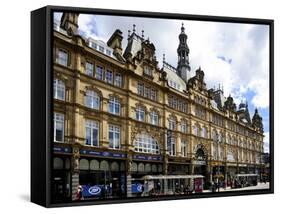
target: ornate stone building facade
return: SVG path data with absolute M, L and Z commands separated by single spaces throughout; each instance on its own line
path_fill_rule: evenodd
M 162 68 L 159 68 L 155 54 L 156 46 L 142 35 L 137 35 L 135 28 L 129 33 L 127 47 L 122 46 L 123 36 L 121 30 L 116 30 L 107 42 L 82 37 L 78 31 L 78 20 L 79 14 L 64 13 L 60 25 L 54 24 L 53 41 L 53 86 L 54 134 L 52 186 L 54 200 L 75 200 L 78 184 L 109 184 L 112 190 L 109 197 L 132 197 L 131 186 L 131 180 L 140 178 L 145 175 L 200 174 L 204 176 L 205 183 L 211 182 L 216 176 L 227 181 L 234 175 L 240 173 L 259 173 L 261 165 L 261 154 L 263 150 L 263 129 L 262 120 L 257 110 L 251 119 L 249 113 L 247 103 L 242 103 L 237 107 L 231 96 L 225 98 L 222 89 L 208 89 L 204 80 L 204 71 L 199 67 L 195 72 L 195 76 L 191 77 L 189 62 L 189 50 L 184 25 L 181 26 L 179 37 L 178 56 L 178 64 L 176 68 L 167 63 L 164 55 Z

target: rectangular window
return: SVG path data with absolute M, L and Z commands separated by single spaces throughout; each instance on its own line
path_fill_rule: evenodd
M 144 97 L 149 98 L 150 98 L 150 88 L 146 86 L 144 88 Z
M 139 107 L 136 109 L 136 120 L 141 121 L 145 121 L 145 112 L 143 108 Z
M 85 72 L 86 74 L 90 76 L 93 76 L 94 68 L 94 67 L 93 63 L 87 62 L 86 61 Z
M 106 49 L 106 55 L 111 56 L 112 52 L 110 50 Z
M 158 125 L 158 114 L 154 111 L 153 110 L 150 114 L 151 120 L 151 124 L 156 125 Z
M 104 47 L 103 46 L 99 46 L 99 51 L 103 53 L 104 53 Z
M 98 110 L 100 109 L 100 97 L 97 93 L 97 92 L 89 90 L 87 90 L 86 93 L 85 101 L 85 105 L 90 108 L 92 108 Z
M 68 53 L 64 50 L 60 49 L 58 52 L 58 56 L 57 60 L 58 64 L 65 66 L 67 66 L 68 62 Z
M 109 125 L 109 147 L 113 149 L 120 149 L 120 127 L 118 126 L 113 125 Z
M 152 76 L 152 70 L 149 66 L 145 66 L 144 69 L 144 73 L 147 75 Z
M 171 118 L 170 120 L 169 118 L 169 129 L 172 130 L 176 130 L 176 121 L 175 120 Z
M 167 150 L 168 148 L 169 153 L 171 156 L 175 156 L 176 154 L 176 149 L 175 138 L 173 137 L 169 139 L 171 140 L 169 142 L 168 140 L 167 148 L 168 146 Z
M 97 50 L 97 44 L 93 42 L 91 43 L 91 47 Z
M 188 156 L 187 155 L 187 145 L 186 141 L 182 140 L 181 143 L 181 155 L 184 157 Z
M 54 113 L 54 141 L 57 142 L 63 142 L 64 140 L 64 114 L 56 113 Z
M 86 133 L 86 140 L 85 144 L 91 146 L 98 146 L 99 144 L 99 123 L 96 121 L 86 120 L 86 127 L 85 125 Z
M 187 133 L 187 126 L 186 122 L 182 122 L 181 125 L 181 132 L 186 133 Z
M 103 67 L 99 66 L 97 66 L 96 73 L 95 75 L 96 79 L 103 80 Z
M 157 93 L 155 89 L 151 89 L 151 100 L 157 101 L 155 100 L 157 100 Z
M 53 84 L 53 94 L 55 99 L 64 100 L 65 100 L 65 86 L 64 82 L 58 79 L 54 79 Z
M 106 72 L 105 79 L 106 82 L 112 84 L 113 82 L 113 72 L 111 70 L 107 70 Z
M 109 102 L 109 112 L 113 114 L 120 115 L 120 101 L 115 97 L 114 97 L 110 99 Z
M 138 83 L 137 90 L 138 95 L 139 95 L 143 96 L 144 90 L 144 85 L 142 83 Z
M 115 76 L 115 78 L 114 85 L 118 87 L 122 87 L 122 75 L 120 73 L 116 73 Z

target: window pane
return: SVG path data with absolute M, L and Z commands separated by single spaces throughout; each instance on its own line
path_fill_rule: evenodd
M 100 80 L 104 79 L 103 78 L 103 68 L 101 66 L 97 66 L 96 72 L 96 76 L 95 77 Z
M 57 62 L 62 65 L 65 66 L 67 66 L 68 55 L 66 51 L 60 50 L 59 49 Z
M 122 87 L 122 78 L 121 74 L 117 73 L 115 75 L 115 80 L 114 84 L 119 87 Z
M 113 72 L 109 70 L 107 70 L 105 79 L 106 81 L 107 82 L 112 84 L 113 82 Z
M 85 73 L 88 75 L 93 76 L 93 71 L 94 67 L 92 63 L 86 62 L 86 69 Z

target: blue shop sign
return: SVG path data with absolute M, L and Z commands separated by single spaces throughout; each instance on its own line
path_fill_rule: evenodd
M 132 189 L 131 187 L 132 193 L 139 193 L 143 192 L 143 185 L 140 183 L 136 183 L 132 184 Z
M 118 153 L 103 151 L 105 152 L 100 151 L 90 150 L 81 149 L 80 152 L 80 154 L 89 155 L 91 155 L 99 157 L 106 157 L 121 158 L 126 158 L 127 156 L 126 154 L 122 153 Z
M 141 160 L 154 161 L 161 161 L 162 159 L 162 157 L 161 156 L 157 156 L 143 155 L 135 155 L 134 154 L 133 159 L 137 160 Z
M 104 188 L 103 185 L 96 185 L 92 186 L 88 185 L 82 185 L 82 189 L 83 189 L 82 193 L 83 197 L 96 197 L 101 196 L 103 189 Z
M 54 146 L 53 149 L 54 152 L 63 153 L 71 153 L 72 149 L 71 151 L 71 148 L 66 147 L 62 147 Z

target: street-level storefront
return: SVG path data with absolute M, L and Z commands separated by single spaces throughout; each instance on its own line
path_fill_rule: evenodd
M 109 151 L 98 151 L 81 149 L 80 151 L 79 170 L 79 185 L 82 186 L 82 194 L 84 200 L 91 199 L 116 198 L 126 197 L 126 164 L 125 160 L 126 154 Z
M 248 170 L 247 164 L 239 164 L 238 167 L 239 167 L 238 170 L 239 168 L 238 174 L 245 174 L 249 171 Z
M 70 166 L 70 158 L 66 156 L 55 156 L 53 159 L 52 183 L 52 199 L 56 202 L 62 202 L 70 200 L 71 196 L 71 182 L 70 177 L 71 179 Z
M 226 166 L 226 173 L 227 179 L 226 177 L 227 186 L 232 187 L 234 186 L 234 180 L 235 176 L 238 172 L 237 168 L 238 170 L 238 168 L 236 163 L 227 163 Z
M 143 192 L 145 191 L 147 192 L 150 187 L 154 186 L 155 185 L 151 183 L 149 187 L 148 184 L 145 184 L 143 178 L 147 175 L 158 175 L 163 174 L 163 159 L 161 155 L 157 155 L 141 154 L 135 153 L 132 157 L 131 178 L 132 182 L 131 183 L 131 190 L 127 190 L 133 195 L 130 196 L 134 197 L 138 197 L 142 196 Z
M 52 196 L 52 201 L 55 202 L 66 202 L 71 201 L 71 153 L 72 151 L 70 147 L 66 146 L 54 146 L 53 148 L 54 154 L 52 160 L 51 182 Z

